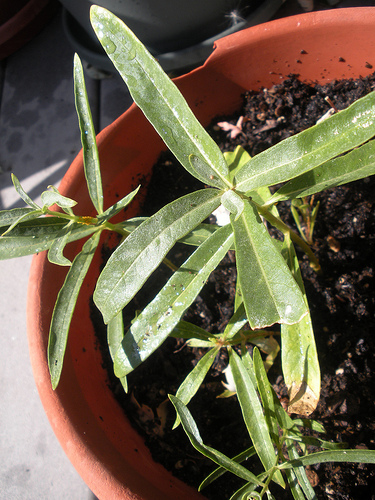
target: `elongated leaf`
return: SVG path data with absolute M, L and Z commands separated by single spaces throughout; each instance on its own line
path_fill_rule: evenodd
M 112 359 L 114 361 L 116 353 L 123 339 L 124 335 L 124 328 L 122 310 L 110 321 L 107 327 L 107 339 L 109 351 Z M 128 386 L 126 377 L 121 377 L 119 379 L 126 393 L 128 392 Z
M 242 146 L 238 145 L 234 151 L 224 152 L 224 156 L 229 168 L 230 172 L 230 179 L 232 183 L 238 171 L 251 160 L 251 156 L 249 154 Z
M 220 227 L 213 224 L 201 223 L 194 229 L 185 236 L 179 239 L 179 242 L 182 243 L 193 246 L 198 246 L 202 243 L 216 231 Z M 124 229 L 130 232 L 134 231 L 140 224 L 146 220 L 146 217 L 137 217 L 135 218 L 129 219 L 119 224 Z M 230 250 L 234 250 L 234 246 Z
M 179 322 L 169 336 L 176 338 L 192 339 L 196 339 L 206 341 L 210 340 L 215 340 L 215 336 L 202 328 L 192 323 L 185 321 L 181 320 Z
M 211 273 L 224 257 L 233 240 L 230 226 L 226 226 L 217 231 L 198 248 L 172 276 L 167 283 L 157 295 L 146 307 L 133 323 L 126 335 L 116 355 L 115 372 L 118 377 L 126 375 L 142 362 L 162 344 L 178 323 L 184 313 L 195 299 Z
M 100 42 L 127 85 L 134 100 L 170 149 L 185 168 L 189 172 L 206 184 L 221 188 L 232 185 L 227 179 L 229 171 L 224 158 L 219 148 L 197 120 L 179 91 L 160 66 L 125 24 L 108 11 L 95 5 L 91 10 L 91 22 Z
M 280 469 L 286 469 L 301 466 L 313 465 L 318 463 L 337 462 L 367 463 L 375 464 L 375 450 L 367 450 L 361 449 L 355 450 L 350 449 L 346 450 L 334 450 L 317 452 L 294 459 L 284 463 L 279 466 Z
M 298 483 L 298 481 L 294 470 L 287 469 L 285 472 L 290 489 L 294 500 L 306 500 L 305 496 Z
M 301 435 L 301 433 L 295 434 L 293 432 L 289 432 L 286 436 L 286 438 L 290 439 L 299 443 L 304 443 L 302 444 L 318 447 L 329 450 L 342 449 L 346 447 L 348 443 L 343 443 L 339 442 L 337 443 L 333 443 L 329 441 L 326 441 L 316 437 L 308 436 Z
M 21 185 L 17 177 L 12 173 L 11 176 L 12 181 L 15 188 L 17 192 L 21 198 L 25 203 L 31 207 L 36 210 L 40 210 L 40 208 L 28 195 L 24 190 Z
M 103 213 L 103 196 L 99 157 L 96 141 L 96 136 L 86 90 L 82 65 L 78 55 L 74 55 L 74 85 L 75 103 L 78 116 L 81 133 L 81 139 L 83 150 L 84 169 L 88 189 L 91 200 L 98 214 Z
M 199 486 L 198 491 L 202 490 L 224 474 L 228 471 L 222 467 L 218 467 L 210 474 L 205 479 Z M 232 458 L 232 460 L 238 463 L 241 463 L 251 457 L 255 455 L 256 452 L 254 447 L 252 445 L 251 447 Z
M 48 253 L 48 260 L 52 263 L 63 266 L 70 266 L 72 262 L 63 255 L 63 251 L 69 239 L 69 236 L 75 225 L 73 222 L 69 222 L 59 233 L 53 241 Z
M 47 217 L 31 220 L 17 225 L 10 233 L 0 237 L 0 260 L 4 260 L 39 253 L 50 248 L 51 245 L 62 229 L 67 223 L 66 219 L 62 219 L 57 217 Z M 98 229 L 93 226 L 78 224 L 69 235 L 69 242 L 84 238 L 90 235 Z M 5 232 L 6 228 L 0 228 L 0 234 Z
M 137 187 L 137 188 L 130 193 L 124 197 L 118 202 L 109 208 L 98 217 L 99 220 L 108 220 L 115 216 L 116 215 L 127 206 L 130 204 L 130 203 L 134 198 L 138 192 L 140 188 L 140 186 Z
M 101 312 L 106 323 L 120 311 L 129 302 L 160 263 L 174 244 L 178 240 L 188 233 L 219 206 L 221 192 L 213 189 L 205 189 L 185 196 L 167 205 L 154 215 L 147 219 L 122 242 L 113 254 L 99 277 L 94 295 L 94 301 Z
M 15 208 L 13 209 L 0 211 L 0 227 L 9 226 L 13 225 L 15 223 L 22 220 L 24 222 L 26 221 L 25 217 L 30 216 L 30 220 L 38 217 L 38 214 L 41 215 L 43 211 L 39 210 L 35 210 L 34 208 L 30 208 L 24 207 L 26 208 Z
M 100 238 L 100 233 L 98 230 L 84 245 L 81 252 L 75 258 L 68 272 L 63 285 L 59 292 L 53 312 L 50 328 L 48 348 L 48 362 L 52 386 L 55 390 L 60 379 L 71 320 L 73 314 L 80 289 L 89 267 Z
M 242 198 L 238 194 L 231 190 L 227 190 L 223 195 L 221 199 L 222 204 L 229 212 L 233 214 L 236 221 L 242 213 L 244 208 L 244 202 Z
M 263 404 L 265 418 L 268 426 L 269 432 L 274 443 L 279 447 L 279 443 L 278 426 L 275 414 L 274 399 L 270 383 L 269 383 L 262 359 L 259 351 L 255 346 L 253 353 L 254 370 L 256 376 L 259 393 Z
M 220 452 L 204 444 L 196 424 L 191 414 L 185 405 L 175 396 L 169 394 L 169 398 L 174 406 L 186 433 L 194 448 L 205 456 L 213 461 L 217 464 L 241 478 L 257 485 L 264 486 L 264 485 L 257 477 L 244 467 L 224 455 Z
M 345 155 L 326 162 L 322 165 L 290 181 L 281 188 L 268 200 L 267 204 L 284 200 L 308 196 L 319 192 L 328 189 L 361 179 L 368 176 L 375 174 L 375 140 L 370 142 L 350 152 Z
M 275 247 L 255 208 L 249 203 L 245 203 L 244 211 L 236 221 L 233 216 L 231 222 L 234 232 L 238 278 L 243 300 L 251 328 L 262 328 L 277 323 L 293 324 L 299 321 L 308 311 L 302 294 L 284 260 Z
M 8 234 L 18 225 L 23 222 L 24 222 L 35 219 L 41 216 L 43 211 L 39 210 L 35 210 L 31 209 L 31 212 L 26 213 L 22 215 L 17 219 L 13 221 L 11 225 L 5 229 L 1 236 L 4 236 Z
M 49 191 L 44 191 L 41 195 L 42 202 L 45 207 L 49 207 L 55 204 L 62 208 L 71 208 L 75 206 L 77 202 L 60 194 L 56 189 Z
M 304 467 L 300 466 L 293 467 L 293 471 L 298 482 L 302 489 L 307 500 L 318 500 L 309 480 L 308 479 Z M 299 457 L 298 453 L 293 442 L 289 440 L 286 440 L 286 444 L 288 453 L 291 459 L 298 459 Z
M 223 333 L 223 338 L 226 340 L 234 339 L 233 338 L 246 324 L 248 322 L 244 305 L 242 300 L 235 311 L 235 312 L 228 322 Z
M 232 349 L 229 353 L 229 361 L 235 383 L 237 395 L 245 423 L 253 444 L 265 470 L 271 469 L 276 463 L 276 456 L 264 414 L 257 393 L 257 387 L 253 384 L 252 380 L 240 358 Z M 285 483 L 279 473 L 274 476 L 275 481 L 282 485 Z
M 291 325 L 281 325 L 281 344 L 282 368 L 289 395 L 289 412 L 299 413 L 304 416 L 310 415 L 315 409 L 319 401 L 320 389 L 320 370 L 310 313 L 308 312 L 298 323 Z M 284 240 L 285 248 L 283 254 L 300 288 L 307 306 L 307 301 L 297 257 L 289 237 L 286 235 Z
M 253 190 L 261 186 L 268 186 L 289 180 L 317 167 L 327 161 L 360 145 L 372 138 L 375 134 L 375 93 L 373 92 L 358 100 L 345 110 L 339 112 L 328 119 L 296 135 L 286 139 L 251 159 L 236 175 L 236 190 L 243 192 Z
M 202 383 L 212 365 L 219 350 L 220 350 L 220 346 L 210 349 L 198 362 L 191 372 L 186 377 L 180 386 L 176 393 L 176 397 L 184 404 L 187 405 L 195 395 Z M 180 421 L 178 415 L 172 429 L 174 429 L 179 425 Z

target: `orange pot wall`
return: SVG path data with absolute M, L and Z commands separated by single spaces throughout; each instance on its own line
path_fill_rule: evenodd
M 36 383 L 46 412 L 56 435 L 69 458 L 86 483 L 100 499 L 194 500 L 202 497 L 166 472 L 160 465 L 154 463 L 142 440 L 130 426 L 106 385 L 106 375 L 101 366 L 100 354 L 96 349 L 94 335 L 89 316 L 89 302 L 93 289 L 90 279 L 85 281 L 72 323 L 61 382 L 55 393 L 51 389 L 46 358 L 48 330 L 53 304 L 67 270 L 48 264 L 45 252 L 33 258 L 30 276 L 28 306 L 28 325 L 30 352 Z M 324 82 L 335 79 L 364 76 L 374 71 L 368 66 L 375 65 L 375 8 L 354 8 L 323 11 L 279 20 L 254 27 L 218 41 L 214 53 L 203 66 L 176 81 L 200 120 L 205 126 L 215 115 L 234 111 L 241 103 L 241 94 L 248 89 L 254 90 L 277 83 L 291 73 L 298 73 L 303 80 Z M 134 106 L 97 136 L 102 166 L 106 205 L 110 205 L 149 176 L 153 164 L 164 146 L 139 110 Z M 93 210 L 84 187 L 82 158 L 79 154 L 61 183 L 62 194 L 80 200 L 76 211 L 85 215 Z M 92 266 L 91 277 L 97 277 L 100 260 L 99 251 Z M 138 212 L 135 204 L 129 212 L 129 218 Z M 69 249 L 72 255 L 79 246 L 74 242 Z

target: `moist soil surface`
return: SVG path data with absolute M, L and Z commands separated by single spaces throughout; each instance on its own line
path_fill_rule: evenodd
M 322 386 L 319 405 L 310 417 L 324 424 L 327 434 L 322 438 L 336 442 L 346 442 L 349 448 L 375 449 L 375 292 L 374 288 L 375 246 L 375 176 L 315 195 L 314 204 L 320 203 L 312 247 L 321 264 L 322 274 L 315 274 L 303 252 L 297 251 L 311 312 L 321 370 Z M 214 468 L 214 464 L 194 450 L 180 426 L 172 431 L 175 413 L 166 395 L 173 394 L 206 350 L 188 347 L 182 339 L 170 339 L 128 377 L 129 393 L 125 395 L 110 373 L 111 384 L 129 418 L 143 436 L 155 459 L 182 480 L 196 487 Z M 243 107 L 235 116 L 217 117 L 208 130 L 224 151 L 231 151 L 239 144 L 253 156 L 282 140 L 315 124 L 333 106 L 339 111 L 375 88 L 375 78 L 332 82 L 324 86 L 318 85 L 310 86 L 300 82 L 297 77 L 292 76 L 283 83 L 270 89 L 244 95 Z M 198 393 L 189 405 L 205 443 L 233 457 L 251 444 L 235 397 L 217 398 L 223 391 L 223 370 L 227 365 L 227 352 L 222 349 Z M 233 311 L 236 275 L 234 253 L 229 252 L 217 270 L 212 274 L 202 292 L 184 318 L 213 333 L 222 332 Z M 374 465 L 328 463 L 309 467 L 308 476 L 319 499 L 375 499 L 375 469 Z M 186 173 L 170 154 L 164 153 L 154 169 L 142 215 L 150 215 L 173 199 L 203 186 Z M 227 499 L 242 484 L 227 474 L 201 493 L 216 500 Z M 279 356 L 269 371 L 270 381 L 282 401 L 287 402 L 287 393 L 282 376 Z M 152 285 L 133 300 L 133 308 L 140 309 L 156 294 Z M 243 116 L 242 128 L 234 139 L 216 124 L 223 121 L 235 126 Z M 282 219 L 297 231 L 288 203 L 277 205 Z M 190 250 L 180 245 L 170 257 L 177 264 L 183 262 Z M 149 281 L 158 288 L 168 277 L 168 271 L 164 269 L 153 275 Z M 292 498 L 291 493 L 275 488 L 274 493 L 276 499 Z M 249 460 L 246 465 L 254 472 L 260 472 L 257 460 Z M 134 310 L 124 319 L 127 326 L 134 316 Z

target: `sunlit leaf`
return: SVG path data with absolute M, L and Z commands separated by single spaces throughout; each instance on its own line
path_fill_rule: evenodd
M 238 278 L 245 307 L 251 328 L 262 328 L 277 323 L 293 324 L 299 321 L 308 311 L 302 294 L 298 286 L 280 253 L 276 249 L 273 242 L 253 205 L 246 203 L 242 215 L 235 221 L 233 217 L 231 221 L 234 232 Z
M 300 133 L 286 139 L 252 158 L 236 175 L 236 190 L 243 192 L 253 190 L 261 186 L 268 186 L 289 180 L 315 168 L 327 161 L 360 145 L 375 136 L 375 93 L 373 92 L 356 101 L 345 110 L 335 114 L 328 119 Z
M 100 237 L 100 232 L 97 232 L 85 243 L 81 251 L 75 258 L 68 272 L 63 285 L 60 290 L 56 301 L 52 317 L 50 328 L 48 348 L 48 362 L 52 386 L 55 390 L 59 382 L 63 366 L 63 361 L 65 353 L 69 330 L 71 321 L 80 289 L 94 255 L 95 250 L 98 245 Z
M 219 148 L 195 117 L 179 90 L 141 43 L 125 24 L 108 11 L 95 5 L 91 10 L 91 22 L 100 42 L 128 87 L 133 99 L 144 113 L 164 141 L 186 170 L 206 184 L 221 188 L 231 186 L 227 178 L 229 171 L 222 153 Z M 192 163 L 198 164 L 192 167 Z
M 220 348 L 219 346 L 211 349 L 203 356 L 185 378 L 176 393 L 176 397 L 184 404 L 187 405 L 191 400 L 198 390 L 212 365 Z M 179 425 L 180 421 L 177 415 L 173 428 L 175 428 Z
M 237 396 L 240 404 L 243 417 L 252 442 L 261 461 L 266 471 L 272 468 L 276 463 L 276 455 L 262 407 L 257 394 L 257 388 L 254 384 L 241 359 L 232 349 L 229 353 L 229 360 L 236 388 Z M 274 480 L 283 486 L 284 483 L 280 474 L 275 474 Z
M 0 260 L 2 260 L 35 254 L 43 251 L 49 249 L 55 239 L 63 228 L 67 223 L 66 219 L 62 219 L 57 217 L 44 217 L 20 223 L 11 232 L 0 237 Z M 69 242 L 84 238 L 90 235 L 98 229 L 93 226 L 81 224 L 77 224 L 69 234 Z M 0 234 L 6 230 L 6 228 L 0 228 Z
M 102 314 L 106 323 L 120 311 L 124 308 L 142 286 L 149 276 L 158 266 L 175 243 L 209 215 L 220 203 L 220 191 L 213 189 L 205 189 L 182 197 L 167 205 L 154 215 L 147 219 L 130 234 L 119 246 L 108 261 L 98 280 L 94 296 L 94 300 Z
M 124 197 L 118 202 L 113 205 L 100 215 L 98 218 L 100 221 L 105 220 L 109 220 L 130 204 L 140 189 L 140 185 L 137 188 Z M 140 218 L 138 226 L 145 218 Z M 124 227 L 126 227 L 126 223 L 129 221 L 124 221 Z M 137 225 L 134 226 L 137 227 Z
M 230 213 L 234 215 L 235 221 L 242 214 L 244 207 L 244 202 L 242 198 L 232 190 L 228 190 L 221 196 L 221 203 Z
M 279 466 L 280 469 L 295 468 L 293 467 L 312 465 L 320 463 L 335 462 L 369 463 L 371 464 L 375 464 L 375 450 L 361 449 L 335 450 L 317 452 L 294 459 L 284 463 Z
M 1 228 L 5 226 L 10 226 L 19 221 L 25 222 L 25 217 L 30 216 L 30 219 L 34 219 L 43 213 L 40 209 L 36 210 L 34 208 L 30 208 L 24 207 L 26 208 L 15 208 L 13 209 L 0 211 L 0 226 Z
M 77 202 L 71 199 L 60 194 L 56 189 L 52 189 L 54 190 L 49 190 L 45 191 L 41 194 L 41 198 L 44 206 L 49 207 L 55 204 L 62 208 L 71 208 L 75 206 Z
M 25 203 L 31 207 L 36 210 L 40 210 L 40 208 L 29 196 L 24 190 L 21 185 L 17 177 L 12 173 L 11 176 L 12 181 L 15 188 L 17 192 L 21 198 Z
M 73 222 L 69 222 L 66 226 L 64 226 L 61 230 L 56 236 L 51 245 L 48 252 L 48 260 L 52 263 L 57 265 L 66 266 L 71 266 L 71 261 L 65 257 L 64 258 L 63 251 L 69 240 L 69 236 L 75 225 Z
M 268 200 L 267 204 L 269 204 L 284 200 L 308 196 L 319 192 L 328 189 L 361 179 L 368 176 L 375 174 L 375 141 L 371 141 L 366 144 L 344 155 L 324 163 L 324 164 L 288 182 L 281 188 Z
M 116 353 L 122 341 L 124 336 L 124 332 L 123 315 L 121 310 L 108 324 L 107 327 L 107 339 L 109 351 L 112 359 L 114 361 Z M 128 387 L 127 380 L 126 376 L 119 379 L 126 393 L 128 392 Z
M 173 275 L 162 289 L 140 314 L 132 324 L 123 341 L 116 355 L 115 372 L 118 377 L 126 375 L 142 362 L 162 344 L 178 323 L 184 313 L 196 298 L 211 273 L 224 257 L 233 240 L 230 226 L 226 226 L 217 231 L 199 247 L 195 251 Z
M 317 405 L 319 400 L 320 390 L 320 371 L 314 335 L 309 311 L 298 323 L 291 325 L 281 325 L 281 344 L 282 368 L 285 382 L 287 386 L 289 395 L 289 412 L 297 413 L 306 416 L 310 415 Z M 297 257 L 289 237 L 285 236 L 285 247 L 284 256 L 303 294 L 307 306 L 307 301 Z
M 82 65 L 78 55 L 74 55 L 74 85 L 75 103 L 78 116 L 81 133 L 81 140 L 83 148 L 83 158 L 85 175 L 90 198 L 98 214 L 102 214 L 103 210 L 103 195 L 99 157 L 96 141 L 96 136 L 86 90 Z

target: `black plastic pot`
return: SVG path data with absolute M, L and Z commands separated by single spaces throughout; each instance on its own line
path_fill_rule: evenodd
M 93 3 L 103 6 L 121 18 L 136 34 L 157 58 L 166 71 L 177 70 L 195 67 L 205 60 L 212 51 L 214 41 L 218 39 L 247 27 L 262 23 L 270 19 L 282 4 L 284 0 L 125 0 L 99 0 L 95 2 L 87 0 L 60 0 L 65 9 L 64 16 L 64 29 L 71 44 L 84 60 L 102 70 L 113 71 L 113 66 L 102 50 L 90 25 L 89 10 Z

